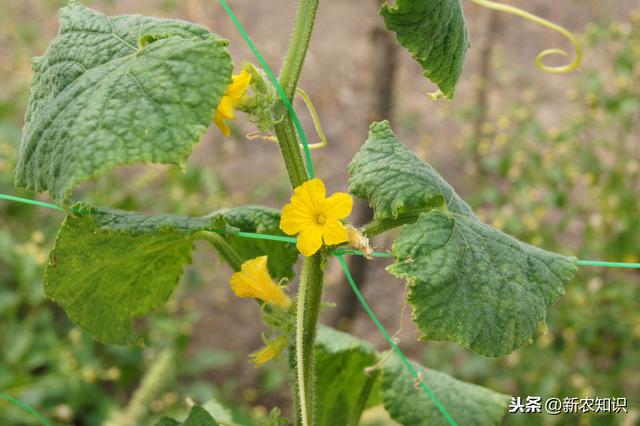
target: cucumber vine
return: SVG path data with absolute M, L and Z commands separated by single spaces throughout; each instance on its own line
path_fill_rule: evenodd
M 195 240 L 206 240 L 235 271 L 229 283 L 236 295 L 257 300 L 265 326 L 265 348 L 251 355 L 257 366 L 288 352 L 296 424 L 303 426 L 357 424 L 364 409 L 380 403 L 399 424 L 417 425 L 415 418 L 428 419 L 429 424 L 500 424 L 510 396 L 466 383 L 408 360 L 385 332 L 397 356 L 388 358 L 355 337 L 318 325 L 327 259 L 336 255 L 362 303 L 375 319 L 352 280 L 343 257 L 349 254 L 394 258 L 388 272 L 406 281 L 413 318 L 425 339 L 450 341 L 487 356 L 503 356 L 530 342 L 544 328 L 547 309 L 560 295 L 577 270 L 577 260 L 526 244 L 482 222 L 442 176 L 399 141 L 387 120 L 371 124 L 367 140 L 349 165 L 349 193 L 370 203 L 375 217 L 370 224 L 349 224 L 352 196 L 341 192 L 327 197 L 323 181 L 315 176 L 309 150 L 325 147 L 327 141 L 310 98 L 298 85 L 313 31 L 320 0 L 300 0 L 291 38 L 277 82 L 252 43 L 262 69 L 246 61 L 236 76 L 227 40 L 200 26 L 188 22 L 137 16 L 107 17 L 72 0 L 60 11 L 60 31 L 44 55 L 33 60 L 34 76 L 15 180 L 17 186 L 50 193 L 57 205 L 69 214 L 61 227 L 45 275 L 45 292 L 78 324 L 106 345 L 142 343 L 131 323 L 167 301 L 192 255 Z M 183 166 L 192 148 L 213 121 L 227 137 L 237 109 L 258 127 L 247 139 L 259 137 L 278 142 L 293 194 L 290 202 L 280 210 L 251 205 L 218 210 L 200 218 L 168 214 L 153 216 L 71 202 L 74 187 L 121 165 L 152 162 Z M 424 75 L 438 86 L 433 98 L 453 98 L 470 42 L 460 0 L 399 0 L 380 9 L 385 25 L 423 68 Z M 560 32 L 574 44 L 577 56 L 571 64 L 555 68 L 542 64 L 543 57 L 566 52 L 551 48 L 540 53 L 535 62 L 543 71 L 555 73 L 576 69 L 583 55 L 577 39 L 561 27 L 515 8 L 483 0 L 470 1 L 518 15 Z M 309 146 L 291 104 L 298 93 L 312 116 L 320 142 Z M 367 239 L 395 228 L 401 228 L 388 253 L 373 252 Z M 184 425 L 218 425 L 207 410 L 195 405 Z M 297 296 L 289 298 L 287 287 L 301 253 L 303 257 Z M 221 2 L 247 40 L 251 41 L 225 1 Z M 282 418 L 274 413 L 269 424 L 280 425 Z M 179 424 L 166 418 L 157 424 Z

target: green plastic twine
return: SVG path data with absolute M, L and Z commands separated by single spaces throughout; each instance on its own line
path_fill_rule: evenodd
M 289 237 L 267 234 L 263 234 L 247 232 L 242 232 L 230 233 L 228 230 L 211 228 L 207 231 L 225 234 L 233 234 L 240 237 L 276 241 L 287 243 L 297 243 L 296 237 Z M 613 262 L 593 260 L 577 260 L 576 265 L 581 266 L 611 267 L 618 268 L 640 269 L 640 263 Z M 0 199 L 3 199 L 16 202 L 43 207 L 60 211 L 67 213 L 65 209 L 57 205 L 30 199 L 4 194 L 0 194 Z M 339 248 L 334 251 L 335 256 L 348 255 L 365 255 L 361 250 Z M 372 256 L 378 258 L 393 258 L 393 254 L 386 252 L 373 252 Z
M 23 402 L 8 395 L 0 393 L 0 398 L 1 398 L 29 413 L 35 417 L 45 426 L 51 426 L 51 423 L 41 414 Z
M 339 248 L 334 251 L 352 289 L 365 310 L 407 369 L 416 380 L 420 380 L 418 373 L 396 344 L 370 308 L 354 281 L 343 255 L 364 255 L 361 250 Z M 233 234 L 239 237 L 277 241 L 287 243 L 296 243 L 297 238 L 274 235 L 245 232 L 238 232 Z M 582 266 L 594 266 L 628 268 L 640 268 L 640 263 L 611 262 L 591 260 L 578 260 L 576 264 Z M 1 199 L 33 205 L 66 212 L 62 207 L 52 204 L 4 194 L 0 194 Z M 437 408 L 451 425 L 458 426 L 435 395 L 422 380 L 419 384 L 421 388 L 429 397 Z M 0 396 L 19 406 L 29 412 L 41 418 L 36 412 L 29 407 L 10 397 L 0 394 Z M 392 254 L 385 252 L 374 252 L 372 257 L 383 258 L 393 258 Z M 209 232 L 228 233 L 228 230 L 211 228 Z M 51 425 L 44 419 L 44 425 Z
M 350 285 L 366 312 L 398 356 L 404 365 L 418 383 L 422 389 L 432 401 L 437 408 L 446 419 L 450 425 L 457 426 L 457 424 L 442 404 L 421 377 L 393 340 L 384 327 L 380 322 L 367 303 L 357 286 L 351 274 L 347 264 L 342 254 L 337 254 L 337 258 L 345 274 Z
M 291 103 L 277 79 L 269 66 L 231 9 L 228 5 L 225 0 L 218 0 L 256 57 L 261 64 L 285 105 L 294 123 L 302 143 L 306 159 L 306 165 L 309 176 L 312 180 L 314 177 L 314 171 L 307 139 L 301 124 L 296 113 Z
M 640 268 L 640 263 L 611 262 L 592 260 L 576 260 L 576 264 L 580 266 L 599 266 L 603 267 L 632 268 Z
M 221 229 L 212 228 L 207 230 L 210 232 L 214 232 L 220 234 L 236 235 L 237 236 L 246 238 L 267 240 L 276 241 L 287 243 L 296 243 L 297 239 L 294 237 L 289 237 L 267 234 L 263 234 L 248 232 L 231 232 L 227 230 Z
M 360 250 L 339 248 L 334 251 L 334 255 L 356 255 L 365 256 L 364 252 Z M 386 252 L 371 252 L 371 256 L 375 258 L 394 258 L 393 254 Z
M 4 199 L 10 201 L 18 202 L 47 208 L 61 211 L 66 212 L 65 209 L 57 205 L 39 201 L 30 199 L 3 194 L 0 194 L 0 199 Z

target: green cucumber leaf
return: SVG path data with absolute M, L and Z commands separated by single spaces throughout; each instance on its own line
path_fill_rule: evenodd
M 471 208 L 457 195 L 453 189 L 432 167 L 420 160 L 405 146 L 399 142 L 391 129 L 388 120 L 371 124 L 368 139 L 349 165 L 349 191 L 358 197 L 369 201 L 374 211 L 374 220 L 399 220 L 403 217 L 413 217 L 414 221 L 421 212 L 445 206 L 451 211 L 463 214 L 471 214 Z
M 360 340 L 353 336 L 321 325 L 318 329 L 318 334 L 316 342 L 316 397 L 317 425 L 322 426 L 347 425 L 352 416 L 361 414 L 363 409 L 380 402 L 379 392 L 377 388 L 377 373 L 370 373 L 376 376 L 366 376 L 364 369 L 376 364 L 379 357 L 373 346 Z M 368 381 L 371 387 L 370 395 L 365 404 L 359 408 L 360 413 L 354 413 L 362 390 Z
M 132 328 L 132 321 L 154 310 L 169 298 L 180 277 L 184 266 L 190 263 L 194 240 L 203 237 L 203 231 L 216 227 L 222 218 L 248 232 L 263 232 L 271 229 L 279 214 L 274 210 L 256 207 L 248 207 L 221 211 L 205 217 L 195 218 L 173 215 L 146 216 L 138 213 L 92 207 L 85 204 L 78 204 L 73 208 L 77 214 L 67 216 L 62 226 L 45 272 L 45 293 L 62 307 L 71 319 L 89 332 L 100 342 L 115 344 L 131 344 L 138 340 Z M 269 255 L 270 268 L 292 274 L 292 267 L 298 256 L 293 244 L 270 242 L 251 249 L 242 248 L 252 243 L 223 235 L 233 245 L 237 246 L 242 262 L 251 256 Z
M 474 384 L 460 381 L 444 373 L 426 368 L 412 361 L 414 367 L 422 377 L 423 381 L 435 395 L 452 418 L 460 425 L 499 425 L 506 413 L 511 397 Z M 410 426 L 426 426 L 449 425 L 448 421 L 425 392 L 416 386 L 415 382 L 398 358 L 394 356 L 385 363 L 383 367 L 382 382 L 380 387 L 385 408 L 393 419 L 403 425 Z
M 200 406 L 219 422 L 233 423 L 233 414 L 231 410 L 223 405 L 217 399 L 213 398 Z
M 574 276 L 577 268 L 575 259 L 546 251 L 521 242 L 480 221 L 467 205 L 435 170 L 420 160 L 396 139 L 387 122 L 373 123 L 368 140 L 349 166 L 351 192 L 369 201 L 375 210 L 376 218 L 405 225 L 392 247 L 396 262 L 388 268 L 391 273 L 406 280 L 409 287 L 409 302 L 413 307 L 413 317 L 423 334 L 424 339 L 454 341 L 465 347 L 487 356 L 502 356 L 528 343 L 538 332 L 545 329 L 546 310 L 564 291 L 564 287 Z
M 398 43 L 407 49 L 414 59 L 420 64 L 424 71 L 424 75 L 436 84 L 444 95 L 449 98 L 453 97 L 456 84 L 462 72 L 466 53 L 469 47 L 469 38 L 460 0 L 396 0 L 394 4 L 385 3 L 380 10 L 380 14 L 383 18 L 387 29 L 396 33 Z
M 395 355 L 388 359 L 369 344 L 349 334 L 326 327 L 319 327 L 316 344 L 317 396 L 318 425 L 352 424 L 348 422 L 355 411 L 383 403 L 390 416 L 399 423 L 408 426 L 449 424 L 432 401 L 415 383 L 413 378 Z M 444 373 L 432 370 L 412 362 L 416 370 L 422 374 L 424 382 L 458 424 L 499 424 L 506 411 L 510 397 L 483 387 L 460 381 Z M 365 405 L 358 406 L 358 401 L 368 378 L 374 381 Z M 378 368 L 367 374 L 364 369 L 377 364 Z
M 16 185 L 37 191 L 49 191 L 58 204 L 63 202 L 75 186 L 87 179 L 101 175 L 120 165 L 151 162 L 183 165 L 196 142 L 206 130 L 230 79 L 232 64 L 227 48 L 228 42 L 197 25 L 182 21 L 150 18 L 137 15 L 107 17 L 72 0 L 60 13 L 60 31 L 44 55 L 33 59 L 34 76 L 15 178 Z
M 133 318 L 140 317 L 158 307 L 168 299 L 180 277 L 184 266 L 190 263 L 194 235 L 210 226 L 206 219 L 166 215 L 149 218 L 141 214 L 107 209 L 97 209 L 82 205 L 76 205 L 75 209 L 83 213 L 77 216 L 69 215 L 62 226 L 45 272 L 45 293 L 62 307 L 70 318 L 100 341 L 113 344 L 130 344 L 136 342 L 132 326 Z
M 203 408 L 194 404 L 186 420 L 182 423 L 168 417 L 162 417 L 159 421 L 155 423 L 155 426 L 219 426 L 219 423 Z

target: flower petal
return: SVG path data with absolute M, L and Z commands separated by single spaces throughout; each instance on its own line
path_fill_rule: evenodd
M 251 78 L 251 74 L 243 69 L 240 74 L 232 76 L 232 83 L 227 87 L 226 93 L 235 102 L 244 94 L 250 83 Z
M 322 245 L 322 227 L 317 225 L 312 226 L 306 226 L 300 233 L 297 240 L 297 248 L 306 258 L 314 254 L 319 250 Z
M 339 221 L 335 219 L 330 219 L 325 224 L 322 229 L 322 233 L 324 241 L 327 245 L 333 245 L 342 243 L 347 241 L 347 230 L 345 226 Z
M 233 109 L 233 105 L 230 97 L 225 95 L 221 100 L 216 109 L 216 114 L 221 116 L 226 119 L 234 119 Z
M 224 135 L 224 136 L 228 137 L 230 134 L 230 130 L 229 126 L 225 123 L 223 117 L 217 113 L 216 113 L 214 118 L 214 122 L 216 125 Z
M 241 271 L 234 273 L 230 280 L 230 285 L 236 296 L 243 298 L 256 298 L 268 304 L 273 304 L 284 309 L 291 307 L 291 299 L 285 294 L 281 288 L 276 285 L 270 276 L 267 267 L 267 256 L 261 256 L 256 258 L 245 261 L 241 266 Z
M 267 343 L 266 346 L 250 355 L 251 362 L 255 363 L 257 368 L 258 367 L 279 356 L 284 350 L 288 344 L 288 340 L 283 335 L 277 339 Z
M 308 214 L 306 210 L 297 209 L 293 204 L 288 204 L 283 207 L 281 216 L 280 229 L 288 235 L 294 235 L 302 231 L 306 227 L 313 224 L 313 215 Z
M 241 270 L 255 277 L 262 277 L 266 271 L 268 276 L 267 268 L 268 256 L 264 255 L 249 260 L 244 262 L 241 266 Z
M 324 207 L 326 198 L 326 190 L 322 180 L 315 178 L 306 182 L 294 189 L 294 194 L 291 198 L 291 203 L 298 209 L 307 211 L 311 215 L 319 214 Z
M 325 216 L 328 218 L 343 219 L 347 217 L 351 213 L 353 205 L 352 197 L 348 194 L 342 192 L 338 192 L 327 198 L 325 206 Z
M 230 284 L 233 290 L 237 297 L 244 298 L 255 297 L 256 292 L 253 286 L 253 279 L 250 275 L 243 271 L 241 271 L 233 274 L 230 280 Z

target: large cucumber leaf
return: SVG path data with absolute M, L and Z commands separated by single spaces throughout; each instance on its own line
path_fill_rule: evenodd
M 444 373 L 426 368 L 412 361 L 412 363 L 424 382 L 430 389 L 458 425 L 500 425 L 510 402 L 510 396 L 473 384 L 460 381 Z M 394 357 L 384 364 L 381 384 L 382 398 L 386 409 L 392 418 L 403 425 L 410 426 L 434 426 L 441 425 L 445 426 L 450 424 L 425 392 L 416 387 L 416 383 L 406 370 L 398 358 Z
M 429 397 L 420 389 L 395 355 L 378 365 L 385 356 L 375 351 L 371 345 L 351 335 L 325 327 L 319 327 L 316 345 L 317 367 L 317 402 L 319 425 L 353 424 L 348 421 L 354 412 L 381 402 L 394 420 L 405 426 L 434 425 L 448 425 L 447 420 Z M 416 370 L 422 375 L 422 379 L 457 423 L 461 425 L 471 424 L 496 425 L 500 423 L 506 412 L 510 397 L 476 385 L 460 381 L 444 373 L 428 369 L 412 361 Z M 368 373 L 363 370 L 377 364 L 378 368 Z M 368 397 L 363 402 L 360 398 L 368 393 Z
M 183 21 L 150 18 L 137 15 L 107 17 L 72 0 L 60 13 L 60 31 L 44 55 L 33 59 L 34 74 L 16 174 L 16 185 L 37 191 L 48 190 L 57 202 L 62 202 L 76 185 L 89 178 L 98 176 L 120 165 L 149 162 L 183 165 L 193 146 L 205 131 L 230 79 L 232 65 L 227 48 L 227 42 L 202 27 Z
M 366 407 L 379 403 L 380 399 L 376 381 L 377 377 L 377 372 L 366 375 L 364 369 L 375 364 L 379 357 L 373 346 L 358 339 L 348 334 L 337 331 L 328 327 L 319 327 L 316 343 L 316 369 L 317 373 L 316 386 L 317 392 L 316 401 L 318 418 L 317 422 L 318 426 L 348 425 L 353 416 L 359 416 Z M 358 408 L 358 402 L 364 386 L 369 386 L 369 396 Z
M 222 221 L 233 225 L 235 229 L 247 232 L 275 232 L 280 214 L 272 209 L 253 207 L 225 210 L 201 218 L 167 215 L 149 217 L 139 213 L 97 208 L 82 204 L 74 206 L 74 214 L 68 216 L 62 226 L 45 273 L 45 293 L 62 307 L 70 318 L 102 342 L 116 344 L 130 344 L 138 340 L 132 328 L 132 320 L 150 312 L 167 300 L 181 275 L 183 267 L 190 263 L 194 240 L 204 236 L 203 231 L 218 227 Z M 269 255 L 269 267 L 284 274 L 273 278 L 289 277 L 293 275 L 292 267 L 298 257 L 294 244 L 267 242 L 255 247 L 254 240 L 243 240 L 223 234 L 223 238 L 234 248 L 242 261 L 264 254 Z
M 441 92 L 449 98 L 453 97 L 456 84 L 462 72 L 466 53 L 469 47 L 469 38 L 460 0 L 396 0 L 395 4 L 391 5 L 386 3 L 382 6 L 380 13 L 383 17 L 387 29 L 396 33 L 398 43 L 405 47 L 416 61 L 422 66 L 425 76 L 438 85 Z
M 413 308 L 413 316 L 425 339 L 454 341 L 479 353 L 489 356 L 502 356 L 529 342 L 545 325 L 546 310 L 564 291 L 564 285 L 571 280 L 577 270 L 576 259 L 545 251 L 521 242 L 480 221 L 466 204 L 434 169 L 419 159 L 397 140 L 387 121 L 372 124 L 368 140 L 349 166 L 351 193 L 368 200 L 375 210 L 376 219 L 388 225 L 407 223 L 391 248 L 397 261 L 388 268 L 390 272 L 407 280 L 409 287 L 409 301 Z
M 219 423 L 203 408 L 199 406 L 194 405 L 185 421 L 182 423 L 178 422 L 178 421 L 168 417 L 162 417 L 159 421 L 155 423 L 155 426 L 219 426 Z

